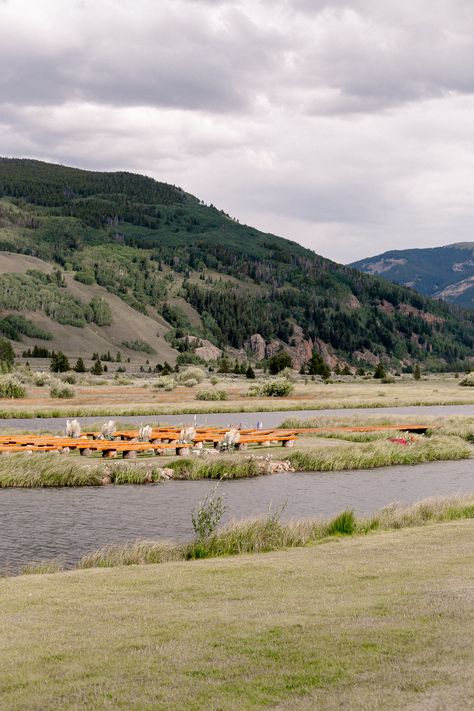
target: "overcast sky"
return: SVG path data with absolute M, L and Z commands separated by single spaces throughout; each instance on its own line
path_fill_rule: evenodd
M 474 238 L 474 0 L 165 0 L 0 0 L 0 154 L 42 159 L 92 169 L 137 171 L 178 185 L 249 224 L 295 240 L 336 261 L 347 262 L 389 249 L 440 245 Z

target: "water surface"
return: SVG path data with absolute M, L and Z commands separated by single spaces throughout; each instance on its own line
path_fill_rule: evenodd
M 147 486 L 122 486 L 45 489 L 0 489 L 0 570 L 9 567 L 13 571 L 23 564 L 34 560 L 59 558 L 68 565 L 72 565 L 85 553 L 105 544 L 148 538 L 168 538 L 184 541 L 192 536 L 191 512 L 215 483 L 204 480 L 192 482 L 179 481 Z M 282 518 L 326 517 L 350 507 L 360 514 L 369 514 L 390 503 L 397 502 L 407 504 L 429 497 L 474 492 L 474 464 L 471 459 L 457 462 L 441 462 L 410 466 L 389 467 L 381 469 L 330 473 L 288 473 L 256 478 L 221 482 L 220 487 L 227 509 L 225 520 L 243 518 L 264 513 L 285 506 Z

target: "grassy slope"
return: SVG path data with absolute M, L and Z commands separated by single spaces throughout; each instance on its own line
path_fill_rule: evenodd
M 94 297 L 103 298 L 110 306 L 112 313 L 112 325 L 100 327 L 93 323 L 81 328 L 57 323 L 41 312 L 26 312 L 26 316 L 52 334 L 54 339 L 45 344 L 33 339 L 24 337 L 21 342 L 13 344 L 16 352 L 20 353 L 33 344 L 45 345 L 51 350 L 63 350 L 73 357 L 89 357 L 94 352 L 104 353 L 110 350 L 114 355 L 119 349 L 125 357 L 130 356 L 132 360 L 145 362 L 149 355 L 126 349 L 121 346 L 122 341 L 142 340 L 150 344 L 156 350 L 152 357 L 153 363 L 165 361 L 174 362 L 177 354 L 164 339 L 164 335 L 169 328 L 159 324 L 156 320 L 136 311 L 118 297 L 97 284 L 87 286 L 75 281 L 71 275 L 66 275 L 67 293 L 85 303 L 89 302 Z M 6 252 L 0 252 L 0 274 L 13 272 L 24 273 L 31 268 L 49 273 L 52 269 L 52 265 L 40 259 L 25 255 Z
M 3 614 L 0 656 L 0 690 L 3 706 L 13 711 L 28 709 L 248 709 L 392 709 L 471 708 L 474 701 L 473 648 L 468 642 L 474 630 L 472 520 L 341 540 L 333 544 L 271 554 L 144 567 L 86 571 L 0 580 Z

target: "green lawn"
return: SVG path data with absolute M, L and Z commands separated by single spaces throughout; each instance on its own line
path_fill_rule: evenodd
M 10 710 L 88 709 L 165 710 L 304 709 L 411 709 L 474 709 L 474 644 L 474 520 L 465 520 L 336 540 L 327 544 L 274 553 L 149 566 L 89 570 L 0 580 L 2 615 L 0 655 L 0 708 Z

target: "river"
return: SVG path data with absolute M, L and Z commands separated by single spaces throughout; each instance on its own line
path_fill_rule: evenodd
M 120 486 L 48 489 L 0 489 L 0 569 L 14 571 L 27 562 L 50 559 L 59 559 L 70 567 L 84 554 L 105 544 L 148 538 L 170 538 L 184 541 L 192 536 L 191 513 L 214 484 L 206 480 L 196 481 L 178 481 L 146 486 Z M 429 497 L 474 492 L 473 460 L 455 462 L 441 462 L 410 466 L 389 467 L 380 469 L 329 473 L 296 473 L 222 482 L 219 487 L 227 508 L 225 520 L 238 519 L 266 513 L 284 506 L 283 518 L 327 517 L 348 508 L 360 514 L 369 514 L 392 502 L 407 504 Z

